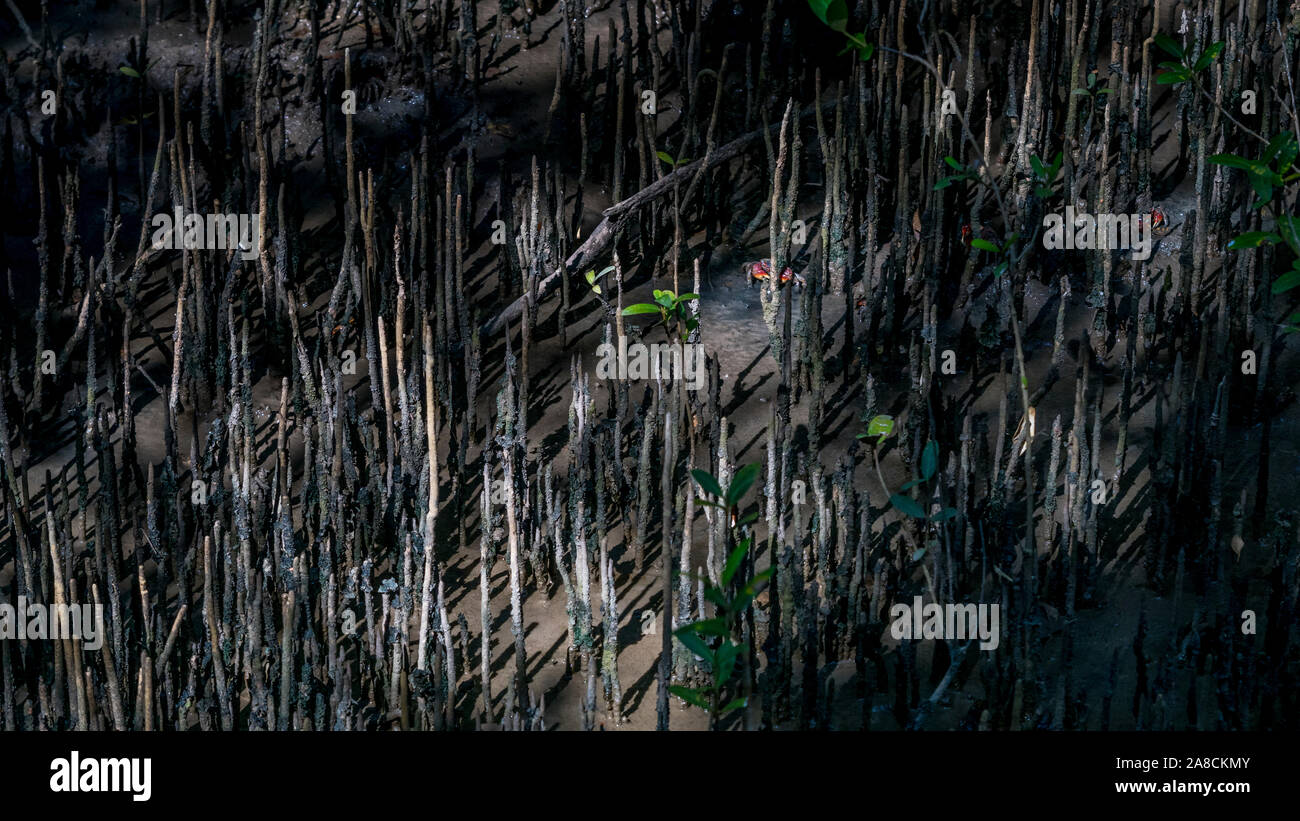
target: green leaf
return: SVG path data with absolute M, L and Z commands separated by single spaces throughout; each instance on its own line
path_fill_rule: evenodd
M 690 472 L 692 476 L 700 487 L 708 493 L 716 497 L 723 498 L 724 494 L 720 484 L 714 476 L 706 471 L 699 469 L 695 469 Z
M 690 626 L 676 630 L 673 634 L 681 644 L 694 654 L 713 664 L 713 653 L 699 636 L 692 632 Z
M 921 484 L 926 480 L 923 479 L 917 479 L 906 482 L 900 489 L 900 492 L 904 492 L 912 488 Z
M 734 575 L 740 567 L 749 548 L 751 540 L 746 538 L 733 549 L 727 560 L 721 576 L 721 581 L 723 586 L 729 585 Z
M 134 68 L 127 66 L 123 66 L 118 69 L 124 75 L 134 78 L 140 78 L 141 74 Z
M 1194 71 L 1198 72 L 1208 67 L 1218 56 L 1223 50 L 1225 43 L 1221 41 L 1209 45 L 1194 64 Z
M 959 511 L 954 508 L 944 508 L 939 512 L 929 517 L 930 521 L 937 522 L 941 522 L 955 517 L 959 515 Z
M 716 687 L 720 689 L 726 685 L 733 673 L 738 652 L 737 646 L 726 641 L 718 650 L 715 659 L 715 672 Z
M 1285 215 L 1281 215 L 1277 217 L 1277 227 L 1283 238 L 1290 247 L 1294 250 L 1300 250 L 1300 219 Z
M 626 316 L 642 314 L 659 314 L 660 310 L 659 306 L 645 303 L 640 303 L 625 307 L 622 313 Z
M 1031 155 L 1031 164 L 1034 174 L 1039 177 L 1046 177 L 1046 170 L 1041 161 L 1036 155 Z M 1076 89 L 1075 93 L 1085 93 L 1087 92 L 1081 89 Z
M 962 166 L 956 159 L 951 156 L 944 156 L 944 162 L 952 168 L 957 170 L 961 170 Z
M 671 685 L 669 689 L 672 694 L 693 705 L 701 708 L 707 711 L 710 705 L 701 692 L 691 688 L 687 688 L 679 685 Z
M 586 272 L 585 277 L 590 286 L 595 284 L 596 274 L 594 270 L 590 270 Z
M 972 239 L 971 245 L 975 248 L 996 254 L 1000 252 L 997 246 L 991 242 L 981 238 Z
M 808 5 L 816 16 L 824 23 L 834 30 L 843 32 L 848 21 L 848 9 L 844 0 L 808 0 Z
M 1211 163 L 1223 165 L 1244 170 L 1249 169 L 1252 161 L 1234 154 L 1227 153 L 1211 155 L 1207 160 Z
M 696 497 L 696 503 L 702 505 L 716 508 L 725 511 L 726 508 L 720 503 L 708 500 L 702 497 Z
M 739 524 L 743 526 L 751 523 L 757 520 L 759 517 L 757 512 L 751 512 L 741 519 L 740 518 Z
M 730 702 L 721 709 L 721 712 L 726 713 L 747 706 L 747 697 L 738 697 Z
M 1247 178 L 1249 182 L 1261 201 L 1269 201 L 1272 197 L 1274 186 L 1274 179 L 1275 175 L 1269 167 L 1263 162 L 1254 161 L 1250 163 L 1247 169 Z
M 1157 46 L 1172 56 L 1176 57 L 1180 61 L 1184 59 L 1184 53 L 1182 48 L 1177 42 L 1167 35 L 1162 33 L 1156 35 L 1154 39 Z
M 923 557 L 926 551 L 926 548 L 922 547 L 914 551 L 911 555 L 911 559 L 913 562 L 920 561 Z
M 1269 143 L 1264 152 L 1263 161 L 1267 163 L 1277 160 L 1278 166 L 1283 169 L 1289 166 L 1296 157 L 1300 147 L 1294 134 L 1289 131 L 1283 131 L 1274 137 Z
M 726 621 L 721 616 L 689 624 L 688 627 L 698 634 L 708 636 L 724 636 L 728 635 L 729 631 Z
M 906 495 L 896 493 L 890 496 L 890 500 L 891 504 L 905 514 L 914 518 L 926 519 L 926 515 L 920 504 Z
M 874 436 L 882 438 L 888 437 L 892 433 L 894 426 L 894 420 L 892 416 L 882 414 L 872 418 L 868 424 L 866 436 Z
M 695 300 L 699 299 L 699 295 L 695 293 L 687 293 L 681 295 L 676 298 L 678 303 L 683 303 L 691 300 Z
M 874 45 L 872 42 L 858 48 L 858 53 L 860 60 L 864 62 L 870 60 L 874 53 Z
M 721 591 L 706 580 L 704 591 L 704 597 L 721 610 L 726 611 L 732 610 L 730 604 Z
M 932 440 L 927 443 L 923 451 L 921 462 L 921 468 L 922 478 L 926 480 L 930 479 L 934 475 L 937 468 L 938 450 L 938 443 Z
M 1273 243 L 1281 240 L 1281 237 L 1271 232 L 1257 231 L 1246 232 L 1230 240 L 1227 246 L 1230 249 L 1235 250 L 1245 248 L 1254 248 L 1264 243 Z
M 1277 294 L 1285 292 L 1293 289 L 1300 285 L 1300 271 L 1292 269 L 1284 273 L 1273 282 L 1271 287 L 1272 293 Z
M 744 466 L 738 470 L 726 492 L 726 504 L 731 507 L 737 504 L 746 494 L 757 478 L 760 468 L 756 462 Z
M 1163 72 L 1157 75 L 1156 79 L 1156 83 L 1162 85 L 1173 85 L 1190 79 L 1191 73 L 1185 68 L 1179 68 Z
M 665 163 L 671 166 L 676 165 L 676 163 L 670 155 L 663 151 L 657 151 L 656 156 Z

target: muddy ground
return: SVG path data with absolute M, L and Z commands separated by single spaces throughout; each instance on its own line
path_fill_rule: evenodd
M 431 110 L 442 145 L 455 146 L 458 132 L 477 127 L 479 168 L 526 173 L 547 124 L 562 33 L 559 4 L 548 4 L 524 35 L 522 7 L 509 13 L 512 23 L 502 25 L 495 3 L 479 3 L 477 24 L 484 33 L 504 32 L 482 80 L 479 123 L 455 88 L 440 89 L 435 100 L 386 73 L 384 49 L 366 50 L 362 25 L 326 27 L 321 57 L 337 61 L 348 47 L 376 66 L 363 88 L 354 126 L 366 157 L 400 175 L 406 168 L 391 158 L 411 149 L 417 123 Z M 1156 420 L 1154 398 L 1173 363 L 1159 363 L 1135 392 L 1126 468 L 1111 504 L 1104 572 L 1079 620 L 1072 677 L 1089 705 L 1083 727 L 1100 727 L 1098 699 L 1118 657 L 1119 693 L 1109 723 L 1113 730 L 1136 726 L 1124 703 L 1136 673 L 1130 648 L 1138 620 L 1145 614 L 1152 645 L 1169 644 L 1198 598 L 1191 589 L 1160 596 L 1149 589 L 1133 548 L 1143 543 L 1151 490 L 1146 458 Z M 708 354 L 719 359 L 724 410 L 735 464 L 761 460 L 780 375 L 761 316 L 759 289 L 747 282 L 741 263 L 768 256 L 765 230 L 705 250 L 703 233 L 688 238 L 688 259 L 703 254 L 700 309 L 709 331 Z M 572 303 L 562 340 L 557 293 L 540 306 L 538 343 L 530 355 L 533 403 L 528 432 L 530 457 L 557 458 L 557 469 L 568 463 L 563 446 L 570 400 L 569 367 L 573 356 L 593 370 L 603 322 L 597 303 L 576 280 L 569 285 Z M 609 534 L 621 611 L 618 665 L 624 689 L 624 717 L 604 717 L 601 729 L 653 730 L 662 625 L 645 634 L 660 608 L 657 547 L 637 574 L 620 529 Z M 549 591 L 530 586 L 524 604 L 530 685 L 544 698 L 547 729 L 577 728 L 584 678 L 568 669 L 564 592 L 557 580 Z M 293 104 L 293 89 L 282 134 L 293 165 L 292 182 L 316 208 L 303 216 L 303 230 L 322 281 L 333 282 L 340 252 L 333 204 L 321 179 L 320 120 L 311 104 Z M 53 7 L 50 22 L 67 61 L 84 61 L 114 72 L 137 29 L 138 9 L 131 3 L 83 3 Z M 194 94 L 204 45 L 180 4 L 168 3 L 163 20 L 150 26 L 148 83 L 165 93 L 179 70 L 183 93 Z M 75 455 L 77 389 L 64 396 L 65 417 L 57 415 L 15 455 L 28 458 L 29 498 L 41 499 L 47 470 L 58 475 Z M 1059 298 L 1056 284 L 1030 279 L 1025 355 L 1030 385 L 1042 384 L 1049 368 Z M 942 376 L 945 395 L 958 396 L 991 447 L 1004 385 L 990 377 L 975 385 L 967 362 L 953 376 Z M 80 140 L 83 225 L 102 225 L 102 203 L 107 189 L 108 125 Z M 1275 499 L 1294 498 L 1300 470 L 1298 415 L 1292 405 L 1273 418 L 1272 493 Z M 830 396 L 822 458 L 828 468 L 857 441 L 863 398 L 856 384 Z M 447 561 L 448 609 L 478 633 L 478 549 L 473 547 Z M 1179 272 L 1180 241 L 1195 193 L 1190 175 L 1159 199 L 1174 228 L 1158 240 L 1150 269 Z M 1257 426 L 1231 424 L 1223 496 L 1233 500 L 1253 482 L 1259 462 Z M 137 385 L 138 455 L 141 465 L 164 459 L 165 401 L 142 380 Z M 502 695 L 512 674 L 507 567 L 498 561 L 491 575 L 497 651 L 494 690 Z M 496 293 L 500 250 L 484 241 L 469 258 L 465 277 L 474 300 L 488 305 Z M 170 340 L 176 301 L 166 267 L 157 265 L 147 279 L 148 313 L 158 334 Z M 935 729 L 957 728 L 983 694 L 976 675 L 944 695 L 927 726 Z M 1114 425 L 1125 342 L 1121 334 L 1102 375 L 1106 438 L 1100 463 L 1114 463 Z M 254 387 L 259 442 L 272 443 L 282 374 L 264 366 Z M 1036 406 L 1036 448 L 1048 442 L 1053 418 L 1072 413 L 1075 383 L 1068 377 L 1058 381 Z M 832 727 L 858 728 L 853 663 L 841 662 L 833 674 L 838 694 Z M 956 338 L 966 323 L 978 324 L 995 291 L 979 282 L 967 306 L 941 323 L 940 338 Z M 902 414 L 905 407 L 906 374 L 875 371 L 878 410 Z M 160 385 L 171 369 L 151 339 L 140 334 L 131 343 L 137 362 Z M 581 237 L 595 228 L 613 197 L 606 184 L 587 183 Z M 1094 318 L 1083 288 L 1074 289 L 1066 309 L 1068 339 L 1078 339 Z M 495 174 L 485 172 L 472 222 L 487 234 L 499 192 Z M 838 353 L 844 343 L 844 296 L 826 297 L 827 351 Z M 117 125 L 117 177 L 132 182 L 138 172 L 131 128 Z M 596 3 L 586 19 L 588 54 L 617 17 L 617 4 Z M 225 33 L 224 61 L 233 66 L 248 62 L 252 23 Z M 893 516 L 883 504 L 869 460 L 860 460 L 854 483 L 871 494 L 880 528 Z M 501 370 L 499 345 L 487 360 L 479 406 L 482 417 L 490 415 Z M 31 216 L 4 231 L 11 260 L 30 259 Z M 1177 154 L 1168 108 L 1156 124 L 1158 166 L 1168 169 Z M 205 434 L 213 418 L 185 409 L 178 421 L 180 454 L 190 454 L 192 430 Z M 1274 352 L 1277 384 L 1295 384 L 1300 365 L 1293 344 Z M 1057 664 L 1063 615 L 1045 608 L 1048 664 Z M 626 299 L 639 302 L 666 279 L 650 282 L 651 266 L 641 259 L 629 279 L 639 283 Z M 801 194 L 800 210 L 814 226 L 821 203 L 821 182 L 812 179 Z M 704 728 L 705 715 L 674 700 L 672 728 Z M 1238 573 L 1264 564 L 1264 549 L 1248 540 L 1240 550 Z M 1198 713 L 1209 728 L 1216 709 L 1208 670 Z M 911 477 L 897 458 L 885 458 L 885 480 L 896 487 Z M 872 729 L 896 729 L 899 725 L 886 702 L 873 710 Z M 304 314 L 321 308 L 330 298 L 326 287 L 302 304 Z M 675 94 L 660 103 L 661 130 L 673 121 Z M 11 56 L 26 47 L 22 33 L 12 33 L 2 45 Z M 31 297 L 32 277 L 14 273 L 19 297 Z M 370 375 L 363 356 L 350 387 L 364 386 Z M 139 202 L 125 206 L 132 247 Z M 1087 355 L 1075 345 L 1067 353 L 1067 373 Z M 473 491 L 469 529 L 478 532 L 477 491 Z M 294 435 L 289 448 L 300 467 L 302 441 Z M 925 670 L 932 651 L 924 642 L 917 661 Z M 807 423 L 806 403 L 795 408 L 795 424 Z M 92 495 L 98 486 L 97 464 L 86 478 Z M 603 386 L 596 387 L 597 408 L 608 401 Z M 1168 704 L 1170 714 L 1186 715 L 1185 705 Z M 703 520 L 697 521 L 696 544 L 703 545 Z M 140 139 L 151 154 L 156 134 Z M 0 568 L 0 581 L 7 583 L 14 569 Z M 289 35 L 306 36 L 302 21 Z M 1251 589 L 1264 596 L 1263 577 Z M 805 252 L 794 267 L 812 262 Z M 691 280 L 689 264 L 679 274 Z

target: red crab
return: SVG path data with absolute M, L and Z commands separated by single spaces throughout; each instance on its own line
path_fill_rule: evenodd
M 765 259 L 758 261 L 745 263 L 742 267 L 750 283 L 769 279 L 772 272 L 772 265 L 770 260 Z M 806 284 L 802 275 L 793 272 L 791 268 L 787 267 L 780 274 L 780 283 L 784 285 L 793 281 L 797 286 L 802 287 Z
M 1150 226 L 1153 233 L 1162 236 L 1170 231 L 1172 227 L 1168 218 L 1164 211 L 1158 207 L 1153 206 L 1150 216 Z M 1140 221 L 1145 224 L 1146 217 L 1144 215 L 1139 217 Z
M 972 227 L 968 222 L 962 225 L 960 233 L 963 245 L 969 250 L 972 246 L 972 240 L 974 236 Z M 982 227 L 979 235 L 981 239 L 997 244 L 997 234 L 987 225 Z
M 1159 207 L 1153 207 L 1152 214 L 1152 228 L 1156 231 L 1163 231 L 1169 229 L 1168 219 L 1165 213 Z

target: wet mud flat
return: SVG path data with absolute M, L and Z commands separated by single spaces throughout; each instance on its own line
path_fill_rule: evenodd
M 874 45 L 871 55 L 804 2 L 565 3 L 227 3 L 216 8 L 98 3 L 41 13 L 19 3 L 32 38 L 8 21 L 3 177 L 13 193 L 4 241 L 9 293 L 0 348 L 6 368 L 0 582 L 5 602 L 99 601 L 109 638 L 103 650 L 36 641 L 3 643 L 6 729 L 760 729 L 1285 729 L 1297 716 L 1281 683 L 1295 672 L 1295 341 L 1286 329 L 1293 299 L 1272 284 L 1294 257 L 1283 239 L 1229 248 L 1241 232 L 1276 229 L 1287 192 L 1262 216 L 1244 172 L 1209 160 L 1227 151 L 1254 159 L 1291 124 L 1284 75 L 1296 56 L 1261 12 L 1210 9 L 1108 20 L 1087 3 L 857 4 L 844 30 Z M 1050 216 L 1077 212 L 1147 218 L 1151 253 L 1045 244 Z M 986 650 L 967 635 L 898 638 L 899 610 L 924 604 L 998 606 L 999 641 Z M 258 249 L 156 246 L 153 216 L 178 210 L 260 224 Z M 1191 86 L 1157 82 L 1164 54 L 1151 35 L 1225 44 Z M 623 346 L 687 346 L 659 377 L 600 366 L 622 336 Z M 753 464 L 752 483 L 730 512 L 714 506 Z M 1257 89 L 1267 105 L 1243 115 L 1243 89 Z M 1277 49 L 1270 66 L 1250 44 L 1260 39 Z

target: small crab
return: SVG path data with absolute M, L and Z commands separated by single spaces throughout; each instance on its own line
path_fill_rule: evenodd
M 758 261 L 745 263 L 742 268 L 746 275 L 749 283 L 770 279 L 772 272 L 772 264 L 770 260 L 765 259 Z M 781 271 L 780 282 L 784 286 L 792 281 L 799 287 L 803 287 L 806 283 L 802 275 L 793 272 L 791 268 L 786 267 Z
M 332 334 L 337 335 L 350 328 L 355 326 L 355 317 L 350 316 L 345 324 L 338 324 L 333 327 Z
M 974 235 L 972 226 L 968 223 L 962 225 L 960 233 L 963 245 L 967 248 L 971 248 Z M 979 237 L 983 240 L 997 244 L 997 234 L 988 226 L 986 225 L 981 227 Z
M 1162 235 L 1168 232 L 1172 227 L 1167 216 L 1163 210 L 1157 207 L 1153 207 L 1152 214 L 1152 229 L 1158 234 Z
M 1150 215 L 1150 228 L 1155 235 L 1163 237 L 1172 230 L 1172 226 L 1168 217 L 1164 211 L 1159 207 L 1153 206 Z M 1146 218 L 1145 214 L 1138 217 L 1140 223 L 1145 224 Z

